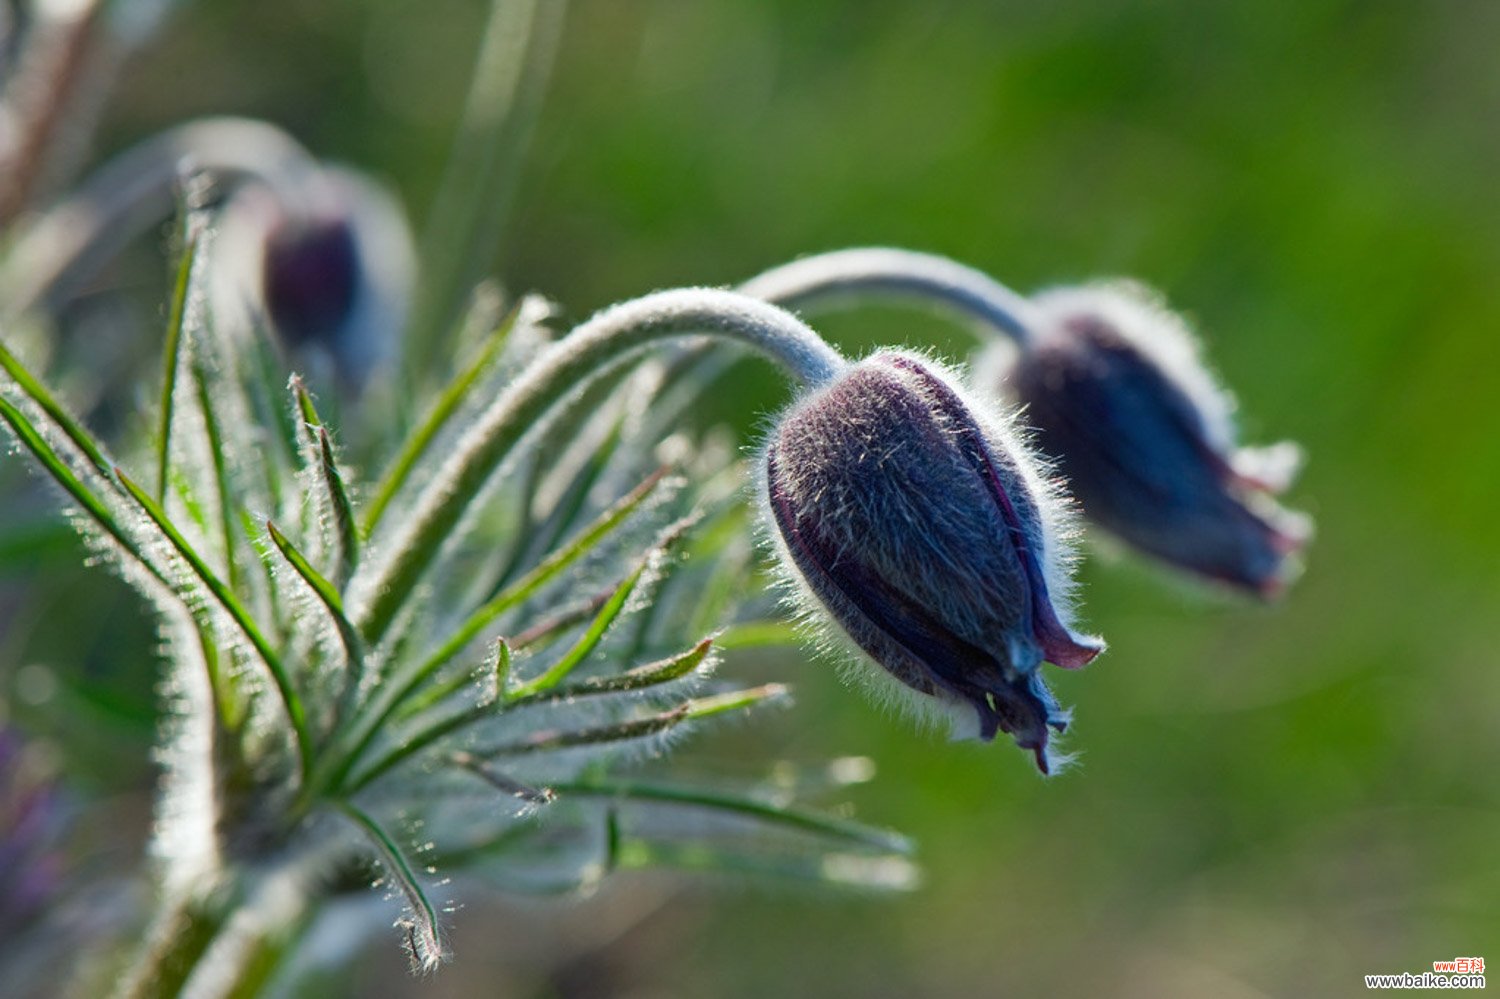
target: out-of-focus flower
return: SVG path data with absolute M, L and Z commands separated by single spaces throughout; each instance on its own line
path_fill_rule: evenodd
M 1020 350 L 1008 349 L 1010 361 L 976 364 L 979 381 L 1023 403 L 1026 422 L 1036 429 L 1041 450 L 1055 459 L 1088 518 L 1131 545 L 1175 567 L 1270 597 L 1282 590 L 1294 571 L 1294 556 L 1310 536 L 1310 519 L 1282 508 L 1271 498 L 1289 485 L 1301 457 L 1290 442 L 1256 450 L 1236 446 L 1232 398 L 1209 374 L 1184 323 L 1144 289 L 1132 284 L 1116 283 L 1049 291 L 1036 296 L 1032 335 Z
M 1048 752 L 1049 728 L 1062 732 L 1068 720 L 1037 673 L 1043 659 L 1068 668 L 1085 665 L 1104 647 L 1098 639 L 1076 635 L 1068 626 L 1067 512 L 1063 500 L 1041 477 L 1029 452 L 1008 429 L 989 420 L 935 365 L 906 353 L 882 351 L 851 367 L 792 408 L 773 431 L 764 456 L 764 495 L 783 562 L 815 611 L 818 607 L 898 684 L 883 684 L 919 708 L 949 717 L 956 734 L 974 733 L 988 741 L 1001 729 L 1034 754 L 1044 773 L 1057 761 Z
M 225 206 L 214 253 L 217 267 L 216 314 L 248 304 L 268 320 L 284 345 L 304 364 L 328 364 L 345 385 L 359 387 L 393 360 L 409 308 L 415 265 L 412 238 L 404 215 L 392 195 L 360 175 L 336 167 L 314 167 L 240 187 Z

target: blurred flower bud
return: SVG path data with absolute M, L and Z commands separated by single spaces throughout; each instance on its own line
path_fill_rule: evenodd
M 304 344 L 336 340 L 339 329 L 350 314 L 359 288 L 361 262 L 355 237 L 346 218 L 332 217 L 299 222 L 283 219 L 268 235 L 263 261 L 263 293 L 267 312 L 275 327 L 294 349 Z
M 1072 669 L 1090 661 L 1104 647 L 1098 639 L 1075 635 L 1067 625 L 1066 503 L 1041 480 L 1026 449 L 1006 428 L 991 423 L 935 365 L 911 355 L 884 350 L 858 363 L 792 407 L 772 433 L 764 458 L 764 493 L 782 560 L 815 614 L 819 608 L 898 684 L 882 683 L 887 691 L 953 722 L 954 731 L 990 740 L 1003 729 L 1049 773 L 1048 728 L 1063 731 L 1068 720 L 1037 673 L 1043 659 Z
M 1271 497 L 1288 487 L 1301 457 L 1295 445 L 1285 443 L 1261 450 L 1236 447 L 1232 397 L 1217 384 L 1199 358 L 1196 342 L 1181 320 L 1139 285 L 1118 283 L 1050 291 L 1037 296 L 1034 335 L 1005 361 L 983 360 L 976 366 L 977 379 L 988 385 L 1002 384 L 1009 398 L 1024 405 L 1024 420 L 1037 430 L 1039 447 L 1056 461 L 1087 518 L 1138 549 L 1181 569 L 1270 597 L 1278 593 L 1292 575 L 1292 558 L 1311 534 L 1309 518 L 1280 508 Z
M 220 306 L 247 304 L 264 316 L 300 365 L 330 366 L 341 382 L 357 389 L 393 360 L 408 311 L 414 266 L 411 234 L 400 208 L 389 194 L 358 174 L 338 168 L 316 167 L 276 177 L 274 183 L 250 183 L 236 192 L 224 209 L 217 248 L 221 276 Z

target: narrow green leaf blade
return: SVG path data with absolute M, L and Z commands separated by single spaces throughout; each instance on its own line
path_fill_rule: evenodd
M 315 404 L 307 387 L 301 376 L 295 374 L 290 377 L 288 385 L 293 395 L 294 405 L 298 415 L 305 428 L 317 429 L 323 426 L 323 422 L 316 409 Z
M 746 709 L 786 695 L 788 689 L 782 684 L 768 684 L 757 687 L 732 691 L 688 701 L 672 709 L 637 719 L 597 726 L 575 729 L 538 731 L 520 740 L 475 752 L 476 756 L 485 759 L 552 751 L 632 740 L 662 733 L 687 722 Z
M 552 689 L 564 679 L 597 648 L 604 635 L 620 614 L 648 568 L 649 560 L 643 560 L 638 566 L 616 589 L 609 599 L 595 616 L 588 629 L 563 656 L 543 673 L 525 683 L 519 685 L 509 695 L 505 695 L 507 700 L 519 700 L 532 697 Z
M 521 603 L 602 542 L 648 499 L 666 478 L 667 468 L 661 467 L 601 515 L 567 545 L 555 552 L 514 584 L 478 610 L 432 655 L 382 684 L 366 706 L 353 720 L 333 746 L 326 769 L 318 774 L 319 786 L 337 786 L 346 779 L 385 721 L 402 703 L 456 656 L 489 624 L 507 610 Z
M 304 705 L 282 661 L 243 606 L 175 527 L 160 506 L 116 466 L 116 478 L 204 586 L 212 597 L 244 635 L 266 666 L 291 723 L 304 778 L 311 772 L 313 744 Z
M 0 417 L 7 423 L 21 443 L 91 519 L 117 544 L 139 564 L 165 585 L 166 579 L 162 572 L 144 553 L 136 542 L 119 522 L 106 503 L 75 475 L 65 462 L 49 447 L 42 435 L 20 410 L 0 395 Z
M 212 461 L 221 536 L 226 572 L 231 589 L 238 588 L 239 574 L 236 552 L 238 546 L 235 501 L 229 480 L 224 443 L 215 410 L 212 404 L 207 376 L 200 364 L 193 364 L 192 373 L 203 419 L 207 445 Z
M 375 819 L 352 803 L 339 801 L 336 807 L 363 833 L 379 855 L 389 878 L 406 902 L 409 918 L 405 927 L 413 961 L 423 971 L 432 971 L 445 957 L 437 913 L 405 855 L 390 835 Z
M 174 402 L 178 377 L 194 267 L 197 259 L 201 236 L 200 228 L 190 222 L 184 229 L 184 245 L 178 264 L 169 311 L 164 350 L 164 369 L 156 444 L 158 475 L 156 495 L 158 502 L 165 502 L 169 477 Z
M 306 446 L 313 452 L 306 460 L 315 465 L 323 485 L 323 499 L 328 515 L 333 522 L 337 561 L 333 575 L 341 584 L 347 581 L 357 563 L 359 555 L 358 529 L 349 493 L 338 465 L 336 452 L 326 425 L 319 414 L 311 395 L 302 379 L 294 375 L 289 382 L 306 437 Z
M 359 553 L 359 539 L 351 500 L 338 465 L 332 442 L 326 427 L 319 426 L 318 431 L 321 471 L 335 522 L 335 531 L 339 552 L 337 577 L 345 582 L 357 564 Z
M 367 538 L 372 534 L 385 512 L 431 444 L 452 417 L 468 399 L 472 390 L 499 357 L 525 306 L 533 300 L 528 298 L 516 303 L 483 342 L 473 358 L 453 379 L 439 396 L 420 426 L 409 435 L 377 488 L 365 514 L 362 531 Z
M 591 551 L 604 540 L 647 500 L 664 481 L 668 470 L 664 467 L 657 470 L 628 494 L 604 512 L 567 544 L 555 551 L 524 576 L 474 612 L 422 666 L 408 686 L 414 687 L 448 663 L 484 629 L 504 612 L 522 603 Z
M 21 391 L 49 417 L 72 443 L 92 461 L 102 474 L 108 476 L 113 464 L 104 454 L 89 432 L 56 400 L 46 388 L 4 345 L 0 342 L 0 365 L 17 384 Z
M 350 665 L 351 672 L 357 672 L 363 661 L 363 644 L 344 612 L 341 598 L 336 588 L 312 566 L 305 557 L 269 519 L 264 523 L 274 544 L 288 563 L 308 585 L 326 609 L 338 632 Z
M 525 697 L 513 696 L 508 703 L 508 707 L 517 707 L 545 696 L 547 700 L 564 701 L 579 697 L 636 691 L 667 683 L 687 676 L 705 662 L 714 644 L 714 638 L 704 639 L 686 651 L 615 675 L 593 678 L 577 683 L 558 687 L 545 694 L 537 693 Z
M 905 855 L 914 851 L 912 841 L 897 833 L 798 807 L 776 804 L 751 795 L 647 781 L 616 780 L 605 778 L 590 778 L 576 781 L 552 782 L 549 786 L 561 799 L 570 796 L 615 798 L 625 800 L 669 804 L 730 813 L 769 824 L 863 847 Z

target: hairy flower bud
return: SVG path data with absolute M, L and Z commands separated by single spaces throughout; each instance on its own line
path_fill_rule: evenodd
M 1001 382 L 1008 396 L 1020 403 L 1043 451 L 1055 459 L 1087 518 L 1132 546 L 1178 568 L 1268 596 L 1277 594 L 1290 576 L 1290 558 L 1308 539 L 1310 521 L 1279 507 L 1270 496 L 1287 488 L 1300 456 L 1290 442 L 1263 449 L 1238 449 L 1232 419 L 1233 401 L 1202 365 L 1194 339 L 1180 320 L 1137 285 L 1115 284 L 1051 291 L 1037 296 L 1034 334 L 1003 372 L 980 375 L 982 381 Z
M 898 684 L 886 684 L 889 691 L 926 696 L 906 699 L 948 715 L 957 732 L 973 727 L 988 742 L 1001 729 L 1035 754 L 1040 769 L 1049 771 L 1048 728 L 1062 731 L 1068 720 L 1037 673 L 1043 659 L 1071 669 L 1089 662 L 1104 647 L 1097 639 L 1075 635 L 1067 625 L 1064 505 L 1039 477 L 1029 454 L 1006 428 L 993 424 L 935 365 L 909 354 L 884 350 L 850 367 L 794 406 L 774 429 L 765 451 L 763 490 L 782 560 L 806 596 Z
M 344 384 L 357 388 L 392 359 L 408 307 L 414 268 L 411 237 L 400 209 L 389 195 L 357 174 L 336 168 L 318 167 L 279 178 L 275 184 L 251 184 L 236 193 L 225 209 L 218 246 L 225 268 L 220 304 L 227 298 L 250 302 L 263 314 L 284 345 L 305 364 L 325 357 Z

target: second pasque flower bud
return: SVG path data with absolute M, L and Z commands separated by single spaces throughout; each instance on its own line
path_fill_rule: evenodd
M 388 193 L 362 176 L 340 168 L 318 166 L 275 178 L 277 183 L 252 183 L 235 192 L 224 210 L 218 247 L 222 266 L 220 304 L 231 309 L 245 302 L 261 313 L 300 367 L 312 366 L 314 375 L 325 362 L 346 386 L 358 389 L 394 359 L 408 308 L 414 272 L 411 237 L 400 208 Z
M 1290 574 L 1290 558 L 1304 543 L 1311 527 L 1306 517 L 1281 509 L 1271 497 L 1288 485 L 1300 455 L 1291 443 L 1258 450 L 1236 447 L 1231 400 L 1199 360 L 1196 343 L 1182 322 L 1137 285 L 1115 284 L 1053 291 L 1037 296 L 1033 335 L 1002 374 L 990 376 L 1002 383 L 1006 395 L 1021 403 L 1043 451 L 1055 459 L 1088 518 L 1134 547 L 1181 569 L 1270 596 L 1280 591 Z
M 1003 729 L 1049 770 L 1049 729 L 1061 731 L 1068 721 L 1037 672 L 1042 660 L 1073 668 L 1089 662 L 1104 646 L 1096 639 L 1075 634 L 1067 623 L 1066 511 L 1017 438 L 977 408 L 944 372 L 923 358 L 885 350 L 859 362 L 796 404 L 773 430 L 764 455 L 764 495 L 780 554 L 812 611 L 830 620 L 895 682 L 886 687 L 951 717 L 957 730 L 969 729 L 987 741 Z

